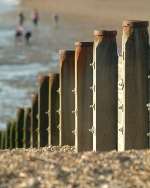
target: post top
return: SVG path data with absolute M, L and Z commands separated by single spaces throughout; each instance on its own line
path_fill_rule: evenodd
M 73 50 L 65 50 L 61 49 L 63 50 L 59 50 L 59 55 L 72 55 L 76 52 Z
M 115 30 L 105 30 L 97 31 L 99 30 L 94 30 L 94 36 L 101 36 L 111 38 L 115 38 L 117 34 L 117 31 Z
M 38 83 L 42 83 L 43 82 L 47 79 L 48 79 L 48 76 L 46 75 L 39 75 L 37 79 Z
M 25 107 L 25 110 L 27 113 L 31 111 L 31 107 Z
M 58 73 L 49 73 L 48 75 L 50 79 L 52 79 L 59 75 Z
M 36 101 L 38 98 L 38 94 L 37 93 L 33 93 L 31 96 L 33 101 Z
M 22 107 L 17 107 L 17 114 L 23 112 L 24 112 L 24 108 Z
M 93 42 L 81 42 L 77 41 L 76 43 L 75 41 L 75 46 L 78 47 L 82 47 L 93 46 Z
M 137 27 L 135 28 L 139 27 L 137 28 L 144 27 L 148 27 L 149 26 L 149 22 L 147 21 L 133 20 L 127 20 L 123 21 L 123 22 L 122 26 L 125 27 Z

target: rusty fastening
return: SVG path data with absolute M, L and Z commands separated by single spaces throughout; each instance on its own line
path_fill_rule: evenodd
M 74 88 L 72 91 L 72 93 L 76 93 L 76 89 Z
M 61 112 L 61 110 L 59 109 L 56 111 L 59 115 Z
M 90 90 L 94 91 L 95 93 L 96 87 L 95 85 L 94 85 L 90 87 Z
M 122 111 L 123 113 L 123 104 L 122 104 L 118 106 L 118 109 Z
M 72 130 L 72 132 L 75 136 L 76 134 L 76 130 Z
M 146 134 L 149 138 L 150 136 L 150 132 Z
M 39 120 L 39 114 L 37 114 L 36 117 L 37 120 Z
M 150 103 L 149 103 L 147 105 L 146 103 L 146 107 L 148 108 L 148 111 L 150 111 Z
M 72 111 L 72 114 L 75 114 L 77 117 L 77 114 L 78 110 L 76 109 Z
M 89 65 L 94 68 L 92 69 L 95 69 L 95 62 L 93 62 Z
M 61 94 L 61 92 L 60 88 L 57 90 L 55 91 L 60 94 Z
M 91 129 L 89 129 L 89 133 L 90 132 L 93 134 L 96 132 L 94 127 L 93 125 Z
M 91 108 L 95 110 L 95 104 L 91 104 L 93 105 L 90 105 L 90 109 Z
M 118 131 L 120 131 L 123 135 L 124 131 L 123 127 L 119 128 Z
M 124 85 L 123 80 L 122 78 L 118 83 L 119 88 L 122 90 L 124 89 Z
M 57 127 L 57 129 L 61 130 L 59 129 L 61 129 L 60 123 Z

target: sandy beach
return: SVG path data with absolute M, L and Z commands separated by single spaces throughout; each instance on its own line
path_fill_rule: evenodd
M 0 168 L 0 187 L 3 188 L 150 188 L 150 151 L 147 150 L 143 151 L 137 151 L 115 152 L 117 151 L 94 153 L 90 152 L 78 153 L 74 153 L 71 147 L 66 147 L 61 148 L 57 147 L 43 148 L 38 150 L 34 149 L 23 150 L 12 150 L 0 151 L 0 161 L 1 159 Z

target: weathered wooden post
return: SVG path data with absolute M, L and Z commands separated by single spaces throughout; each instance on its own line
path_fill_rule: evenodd
M 1 145 L 2 139 L 1 141 L 2 135 L 2 131 L 0 131 L 0 148 L 1 150 Z
M 11 120 L 10 134 L 10 149 L 12 149 L 16 147 L 15 143 L 16 145 L 16 120 Z
M 4 149 L 4 130 L 1 130 L 0 133 L 1 136 L 0 137 L 1 141 L 0 139 L 0 149 Z
M 5 144 L 4 142 L 4 148 L 7 149 L 7 129 L 6 127 L 5 134 L 5 142 L 4 140 Z
M 47 132 L 48 126 L 48 110 L 49 88 L 49 77 L 47 76 L 42 76 L 41 74 L 38 78 L 39 87 L 38 100 L 38 148 L 41 147 L 47 146 L 48 144 L 48 130 Z
M 59 55 L 60 53 L 60 82 L 59 80 L 60 86 L 60 138 L 60 145 L 71 145 L 71 146 L 75 145 L 75 136 L 73 133 L 73 132 L 75 128 L 75 119 L 72 113 L 72 112 L 75 107 L 75 98 L 74 94 L 75 80 L 74 78 L 75 74 L 75 53 L 74 51 L 70 51 L 60 50 Z
M 6 128 L 6 135 L 5 140 L 6 138 L 5 143 L 5 148 L 8 149 L 10 148 L 10 135 L 11 125 L 11 121 L 8 121 Z
M 127 149 L 143 149 L 148 147 L 148 139 L 147 135 L 148 129 L 148 113 L 146 105 L 148 102 L 148 69 L 149 57 L 148 59 L 149 48 L 148 25 L 148 21 L 124 21 L 123 24 L 122 50 L 122 66 L 121 70 L 123 72 L 119 78 L 118 85 L 119 92 L 118 101 L 119 99 L 118 106 L 118 110 L 119 114 L 118 119 L 118 150 L 121 151 Z
M 2 134 L 1 137 L 1 149 L 5 149 L 5 132 L 6 134 L 5 130 L 2 130 L 1 133 Z
M 24 109 L 22 108 L 18 108 L 17 110 L 16 125 L 16 148 L 23 148 L 23 132 L 24 118 Z
M 116 37 L 117 31 L 94 31 L 94 38 L 93 61 L 92 65 L 93 71 L 93 84 L 92 88 L 93 94 L 93 124 L 91 130 L 93 134 L 93 150 L 96 151 L 100 150 L 103 151 L 117 149 L 117 92 L 118 64 L 118 57 L 117 50 Z
M 93 60 L 93 43 L 91 42 L 79 42 L 75 43 L 75 108 L 74 112 L 75 116 L 75 146 L 76 152 L 81 151 L 92 150 L 92 143 L 93 145 L 92 138 L 93 136 L 89 130 L 91 128 L 92 124 L 92 107 L 93 109 L 92 102 L 92 91 L 91 93 L 90 88 L 92 85 L 92 69 L 90 66 Z
M 30 148 L 31 144 L 30 145 L 31 137 L 31 108 L 25 108 L 24 111 L 25 109 L 24 122 L 24 130 L 23 143 L 23 147 L 26 148 Z
M 31 133 L 30 138 L 31 148 L 35 147 L 36 149 L 38 146 L 38 94 L 32 94 L 32 100 L 31 115 Z
M 58 111 L 59 107 L 59 74 L 54 74 L 50 73 L 49 76 L 49 100 L 48 105 L 49 103 L 48 112 L 49 121 L 48 132 L 48 146 L 53 145 L 59 145 L 59 109 Z

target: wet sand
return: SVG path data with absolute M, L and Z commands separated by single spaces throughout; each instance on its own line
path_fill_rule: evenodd
M 93 30 L 96 29 L 100 30 L 103 29 L 108 29 L 117 30 L 118 32 L 118 41 L 121 42 L 121 25 L 123 20 L 131 19 L 134 20 L 146 20 L 150 21 L 149 12 L 150 1 L 148 0 L 142 0 L 144 1 L 136 0 L 128 0 L 124 1 L 116 0 L 81 0 L 83 1 L 78 0 L 74 1 L 66 0 L 54 0 L 56 1 L 50 0 L 44 0 L 44 2 L 40 0 L 24 0 L 22 5 L 28 5 L 33 8 L 35 8 L 51 13 L 57 13 L 69 23 L 70 21 L 74 27 L 74 28 L 78 28 L 79 32 L 83 34 L 82 36 L 77 32 L 76 38 L 78 39 L 78 34 L 81 41 L 82 37 L 84 39 L 91 38 L 91 37 Z M 77 26 L 80 25 L 80 27 Z

